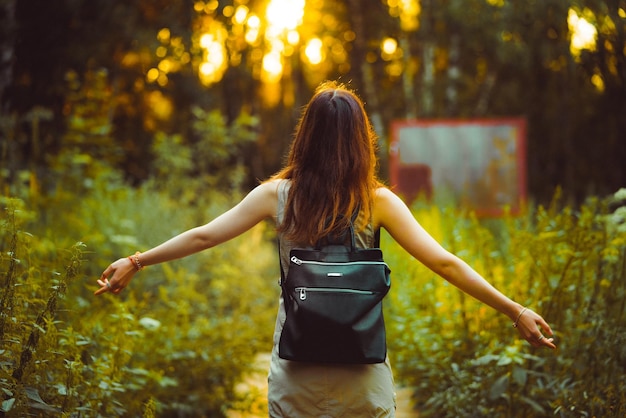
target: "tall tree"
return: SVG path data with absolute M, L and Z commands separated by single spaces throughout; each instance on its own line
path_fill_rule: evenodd
M 4 93 L 7 88 L 12 82 L 13 78 L 12 73 L 12 68 L 14 57 L 14 44 L 16 27 L 15 20 L 15 0 L 1 0 L 0 3 L 0 108 L 4 108 Z

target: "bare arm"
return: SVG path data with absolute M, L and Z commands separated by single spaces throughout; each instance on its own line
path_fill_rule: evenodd
M 445 249 L 417 222 L 408 208 L 401 199 L 388 189 L 382 187 L 377 193 L 373 216 L 374 223 L 384 228 L 407 252 L 443 278 L 466 293 L 506 315 L 513 321 L 518 321 L 518 330 L 523 337 L 535 346 L 545 345 L 551 348 L 556 348 L 551 339 L 542 337 L 539 327 L 552 336 L 552 331 L 543 318 L 529 309 L 522 313 L 523 307 L 504 295 L 496 289 L 466 263 L 462 260 Z
M 184 257 L 215 246 L 236 237 L 245 232 L 263 220 L 275 216 L 277 208 L 277 182 L 268 182 L 258 186 L 253 190 L 237 205 L 205 225 L 188 230 L 153 248 L 139 255 L 139 261 L 142 266 L 148 266 Z M 98 282 L 101 287 L 94 293 L 98 295 L 110 291 L 117 294 L 128 285 L 137 269 L 128 258 L 121 258 L 108 266 L 102 274 Z

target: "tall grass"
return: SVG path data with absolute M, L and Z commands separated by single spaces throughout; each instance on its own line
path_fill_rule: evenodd
M 117 258 L 157 244 L 176 233 L 210 219 L 230 206 L 236 197 L 210 192 L 198 200 L 199 206 L 181 206 L 150 185 L 137 189 L 127 188 L 116 179 L 102 177 L 80 201 L 59 194 L 46 202 L 46 213 L 27 212 L 23 201 L 5 199 L 0 236 L 2 282 L 0 291 L 2 346 L 0 350 L 0 389 L 3 395 L 0 414 L 9 417 L 38 416 L 104 417 L 125 416 L 221 416 L 229 406 L 240 401 L 234 388 L 258 351 L 269 351 L 278 288 L 277 283 L 278 272 L 270 230 L 263 224 L 240 238 L 205 253 L 142 271 L 119 297 L 111 295 L 96 298 L 91 294 L 97 287 L 95 280 L 106 266 Z M 64 244 L 73 236 L 82 242 L 66 251 L 55 240 Z
M 0 413 L 8 417 L 37 416 L 93 417 L 137 416 L 182 417 L 223 415 L 230 405 L 245 405 L 234 389 L 257 352 L 269 351 L 278 294 L 276 253 L 272 229 L 263 224 L 239 239 L 196 256 L 143 270 L 120 296 L 92 297 L 96 277 L 114 259 L 152 246 L 178 232 L 208 220 L 230 207 L 240 196 L 209 192 L 194 195 L 194 203 L 182 204 L 152 184 L 130 189 L 116 176 L 101 176 L 79 200 L 62 193 L 37 204 L 3 198 L 0 237 L 0 390 L 2 394 Z M 557 196 L 551 206 L 535 208 L 524 216 L 485 221 L 452 209 L 421 206 L 413 208 L 417 219 L 448 248 L 457 253 L 506 294 L 541 313 L 555 329 L 558 351 L 536 350 L 520 339 L 507 318 L 461 293 L 414 260 L 384 235 L 382 246 L 392 270 L 392 290 L 385 304 L 390 355 L 399 384 L 413 386 L 421 416 L 456 417 L 626 416 L 626 385 L 623 378 L 626 361 L 626 234 L 621 212 L 612 214 L 606 201 L 591 199 L 577 209 L 562 203 Z
M 439 241 L 466 260 L 507 295 L 542 314 L 554 329 L 559 351 L 537 350 L 520 340 L 507 318 L 469 298 L 438 278 L 391 243 L 385 242 L 387 257 L 393 268 L 393 287 L 388 305 L 390 352 L 400 381 L 415 388 L 422 416 L 445 417 L 626 416 L 626 382 L 623 377 L 626 365 L 626 225 L 623 217 L 607 212 L 607 201 L 592 199 L 577 209 L 562 204 L 558 195 L 549 207 L 540 207 L 523 217 L 484 221 L 449 210 L 441 210 L 432 207 L 415 209 L 417 218 Z
M 1 199 L 4 210 L 1 220 L 0 239 L 0 273 L 2 277 L 0 284 L 0 340 L 2 344 L 0 351 L 0 387 L 2 394 L 0 412 L 14 411 L 8 416 L 27 416 L 29 411 L 37 411 L 41 414 L 53 413 L 67 406 L 67 396 L 55 392 L 60 408 L 51 407 L 43 398 L 48 394 L 46 388 L 53 384 L 63 388 L 63 377 L 53 383 L 53 370 L 59 370 L 64 377 L 69 358 L 58 352 L 56 336 L 60 329 L 58 319 L 67 289 L 80 275 L 84 244 L 78 242 L 71 248 L 61 253 L 56 262 L 51 262 L 41 255 L 41 247 L 31 245 L 37 240 L 20 227 L 35 215 L 26 209 L 22 201 L 15 199 Z

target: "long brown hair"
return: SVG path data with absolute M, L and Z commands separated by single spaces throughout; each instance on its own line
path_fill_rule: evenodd
M 286 165 L 273 179 L 290 179 L 291 184 L 285 209 L 283 222 L 277 227 L 289 240 L 312 245 L 321 238 L 344 230 L 348 227 L 351 216 L 358 208 L 365 216 L 360 219 L 369 220 L 374 191 L 381 184 L 377 178 L 376 135 L 367 116 L 362 102 L 357 95 L 343 85 L 335 82 L 326 82 L 319 86 L 304 110 L 296 129 Z M 359 229 L 365 225 L 354 225 Z

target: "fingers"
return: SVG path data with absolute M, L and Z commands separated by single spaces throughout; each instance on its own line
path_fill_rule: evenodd
M 104 280 L 101 279 L 97 280 L 98 285 L 101 285 L 100 289 L 96 290 L 93 295 L 100 295 L 104 293 L 109 292 L 114 294 L 118 294 L 123 290 L 125 286 L 121 286 L 115 285 L 112 282 L 105 278 Z
M 544 346 L 545 346 L 554 350 L 555 349 L 557 348 L 555 344 L 554 343 L 554 338 L 547 338 L 543 340 L 542 341 Z
M 111 263 L 103 272 L 101 275 L 101 280 L 103 280 L 108 277 L 112 275 L 115 271 L 116 270 Z
M 127 287 L 133 276 L 138 270 L 132 261 L 127 257 L 125 258 L 121 258 L 109 265 L 103 272 L 97 282 L 100 287 L 100 289 L 95 290 L 94 295 L 100 295 L 109 292 L 114 294 L 118 294 L 126 287 Z
M 104 277 L 104 278 L 99 279 L 98 278 L 97 283 L 102 287 L 94 292 L 94 295 L 99 295 L 107 292 L 112 291 L 112 285 L 108 278 Z
M 539 315 L 535 313 L 536 317 L 535 323 L 539 334 L 533 333 L 532 340 L 529 340 L 533 346 L 538 347 L 544 346 L 552 349 L 556 349 L 556 345 L 554 343 L 554 338 L 549 338 L 544 335 L 544 333 L 551 337 L 553 336 L 553 332 L 551 328 L 543 318 Z
M 553 335 L 553 332 L 550 326 L 549 325 L 542 317 L 538 315 L 537 325 L 546 333 L 551 336 Z
M 552 349 L 556 349 L 556 345 L 554 343 L 554 338 L 549 338 L 545 337 L 543 333 L 545 333 L 549 336 L 553 336 L 553 331 L 549 325 L 541 316 L 537 315 L 538 319 L 536 323 L 541 334 L 539 335 L 537 339 L 540 345 L 540 346 L 544 346 L 548 347 Z
M 116 269 L 113 265 L 109 265 L 105 270 L 97 281 L 98 285 L 102 287 L 94 292 L 94 295 L 100 295 L 107 292 L 110 292 L 114 294 L 119 294 L 124 286 L 114 285 L 111 279 L 110 281 L 107 277 L 115 273 Z
M 544 334 L 539 334 L 539 336 L 535 336 L 530 338 L 529 341 L 534 347 L 540 347 L 545 346 L 552 349 L 556 349 L 556 345 L 554 343 L 554 338 L 548 338 L 543 335 Z
M 546 321 L 538 314 L 529 309 L 525 315 L 526 319 L 522 318 L 520 322 L 521 329 L 518 328 L 522 336 L 534 347 L 547 347 L 552 349 L 556 349 L 556 345 L 554 343 L 554 338 L 548 338 L 553 336 L 553 331 Z

